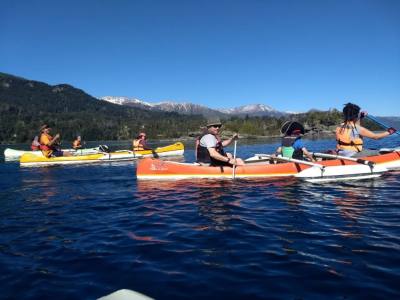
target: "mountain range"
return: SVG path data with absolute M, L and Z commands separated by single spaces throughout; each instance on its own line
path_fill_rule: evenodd
M 262 104 L 255 104 L 247 105 L 226 109 L 212 109 L 201 105 L 190 103 L 181 103 L 170 101 L 155 103 L 146 102 L 139 99 L 134 98 L 110 96 L 106 96 L 98 99 L 120 105 L 138 107 L 143 109 L 164 111 L 169 112 L 175 112 L 187 115 L 202 115 L 207 118 L 214 117 L 224 117 L 237 116 L 241 117 L 248 116 L 271 116 L 278 117 L 287 115 L 289 113 L 276 110 L 270 106 Z

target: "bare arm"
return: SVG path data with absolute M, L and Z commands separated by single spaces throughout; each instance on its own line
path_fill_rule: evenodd
M 378 134 L 374 133 L 367 129 L 363 127 L 360 127 L 359 130 L 359 134 L 364 137 L 366 137 L 377 140 L 378 139 L 380 139 L 390 135 L 390 133 L 386 131 Z
M 224 162 L 228 162 L 229 158 L 225 156 L 224 156 L 217 152 L 215 148 L 207 148 L 211 157 L 217 160 Z
M 304 146 L 302 149 L 304 155 L 308 158 L 309 158 L 310 161 L 314 162 L 315 160 L 313 156 L 308 151 Z
M 236 132 L 231 138 L 226 140 L 222 142 L 223 147 L 225 147 L 231 144 L 233 140 L 234 141 L 237 137 L 238 139 L 238 135 Z
M 154 150 L 150 147 L 149 147 L 145 141 L 141 141 L 140 143 L 142 146 L 144 150 Z
M 282 148 L 280 147 L 279 146 L 276 150 L 274 155 L 277 155 L 282 154 Z
M 238 158 L 234 159 L 233 158 L 229 158 L 218 153 L 215 148 L 207 148 L 211 157 L 217 160 L 228 163 L 232 165 L 234 165 L 241 166 L 245 164 L 242 159 Z
M 59 140 L 60 136 L 58 133 L 52 138 L 54 139 L 50 140 L 48 146 L 52 146 L 53 145 Z

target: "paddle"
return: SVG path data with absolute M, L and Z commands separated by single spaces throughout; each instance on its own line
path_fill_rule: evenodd
M 235 138 L 234 145 L 234 156 L 233 154 L 234 163 L 232 171 L 232 175 L 233 179 L 235 179 L 235 175 L 236 163 L 236 155 L 237 145 L 237 141 Z
M 302 170 L 293 176 L 310 182 L 322 182 L 342 180 L 359 179 L 371 178 L 380 176 L 382 173 L 388 171 L 385 167 L 377 165 L 349 165 L 327 166 L 307 161 L 300 160 L 291 158 L 281 157 L 280 156 L 276 157 L 266 154 L 256 154 L 260 158 L 266 158 L 273 159 L 300 164 L 311 166 L 312 167 Z
M 376 117 L 374 117 L 368 114 L 366 117 L 379 125 L 386 129 L 392 128 L 395 129 L 392 127 L 390 127 L 376 119 Z M 400 135 L 400 134 L 396 129 L 395 133 L 398 135 Z
M 153 157 L 158 159 L 159 157 L 159 156 L 155 151 L 154 149 L 151 149 L 151 151 L 153 155 Z
M 329 158 L 344 160 L 352 161 L 355 162 L 373 167 L 375 164 L 375 163 L 370 161 L 359 158 L 348 157 L 339 155 L 322 153 L 317 153 L 315 152 L 310 154 L 314 156 L 314 157 Z

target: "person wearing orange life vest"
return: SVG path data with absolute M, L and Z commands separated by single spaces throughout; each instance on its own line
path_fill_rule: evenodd
M 243 159 L 237 158 L 233 158 L 232 154 L 225 152 L 223 148 L 231 144 L 234 140 L 238 138 L 238 134 L 234 134 L 229 140 L 222 141 L 219 135 L 219 131 L 222 125 L 222 123 L 218 120 L 211 120 L 206 124 L 207 131 L 204 135 L 200 137 L 196 151 L 197 162 L 204 165 L 215 166 L 232 166 L 236 165 L 239 166 L 244 165 Z
M 82 148 L 81 137 L 82 136 L 77 136 L 73 142 L 72 144 L 72 148 L 76 150 L 80 149 Z
M 344 121 L 341 125 L 336 128 L 336 137 L 337 143 L 336 150 L 339 155 L 351 157 L 352 155 L 357 157 L 370 155 L 376 153 L 373 153 L 363 150 L 364 143 L 363 138 L 365 137 L 373 139 L 380 139 L 388 136 L 396 132 L 396 129 L 392 128 L 387 129 L 387 131 L 382 133 L 374 133 L 360 125 L 360 120 L 367 115 L 367 112 L 360 112 L 360 108 L 358 105 L 351 103 L 346 103 L 343 109 L 343 115 Z
M 142 132 L 137 136 L 136 140 L 135 138 L 132 143 L 133 151 L 151 150 L 153 150 L 152 148 L 148 147 L 146 142 L 147 138 L 146 133 Z
M 40 150 L 39 136 L 35 136 L 33 140 L 32 139 L 31 148 L 32 151 L 36 151 Z
M 53 138 L 50 134 L 51 128 L 46 124 L 40 128 L 40 135 L 39 139 L 40 145 L 40 151 L 41 149 L 43 155 L 48 158 L 53 157 L 67 156 L 71 156 L 72 154 L 68 152 L 62 151 L 57 149 L 56 145 L 58 144 L 60 139 L 60 135 L 57 133 Z

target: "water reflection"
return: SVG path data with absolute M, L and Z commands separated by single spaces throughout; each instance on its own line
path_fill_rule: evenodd
M 138 181 L 137 186 L 137 191 L 135 198 L 142 201 L 148 201 L 153 198 L 158 199 L 162 197 L 164 201 L 177 201 L 176 206 L 181 205 L 193 205 L 197 207 L 199 216 L 203 217 L 207 220 L 206 225 L 197 226 L 195 230 L 205 230 L 211 228 L 218 231 L 223 231 L 229 229 L 229 223 L 234 217 L 231 211 L 232 207 L 240 207 L 243 196 L 238 189 L 235 194 L 231 191 L 238 188 L 235 182 L 228 180 L 219 180 L 215 181 L 209 180 L 181 180 L 179 181 L 165 181 L 161 182 L 145 181 Z M 146 202 L 145 206 L 149 206 L 149 202 Z
M 355 222 L 359 219 L 363 217 L 365 211 L 369 209 L 372 201 L 376 198 L 377 188 L 382 186 L 385 182 L 381 179 L 377 179 L 373 180 L 370 180 L 354 182 L 335 186 L 335 193 L 333 197 L 333 201 L 337 206 L 341 215 L 345 219 L 350 220 Z
M 22 177 L 21 184 L 21 190 L 31 190 L 31 192 L 24 193 L 26 201 L 30 202 L 34 202 L 49 203 L 50 200 L 57 195 L 58 191 L 59 179 L 54 173 L 54 170 L 51 168 L 36 168 L 24 170 L 25 172 Z

